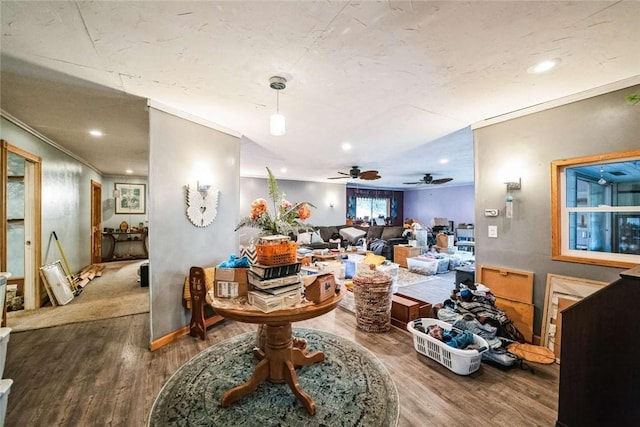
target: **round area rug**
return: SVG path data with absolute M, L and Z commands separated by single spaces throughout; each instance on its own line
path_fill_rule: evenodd
M 258 361 L 253 355 L 256 333 L 248 332 L 214 345 L 196 356 L 180 368 L 164 385 L 154 403 L 149 419 L 149 426 L 248 426 L 368 426 L 396 426 L 399 413 L 399 403 L 397 390 L 389 373 L 379 360 L 369 350 L 347 339 L 329 333 L 310 329 L 296 328 L 292 331 L 296 337 L 306 339 L 309 353 L 320 350 L 325 353 L 325 361 L 296 369 L 300 386 L 314 399 L 317 409 L 316 416 L 309 415 L 286 384 L 275 384 L 265 381 L 252 393 L 226 408 L 220 406 L 222 394 L 229 389 L 248 381 Z

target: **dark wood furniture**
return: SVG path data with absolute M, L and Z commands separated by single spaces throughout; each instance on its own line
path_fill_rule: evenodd
M 134 259 L 148 259 L 148 252 L 146 239 L 147 237 L 147 231 L 140 231 L 138 232 L 103 232 L 102 236 L 110 240 L 111 244 L 109 248 L 109 252 L 103 260 L 104 262 L 117 260 Z M 114 253 L 117 245 L 125 242 L 129 243 L 140 242 L 144 253 L 134 254 L 136 255 L 130 254 L 124 257 L 114 258 Z
M 560 376 L 557 426 L 626 426 L 637 425 L 640 418 L 640 371 L 637 366 L 640 359 L 640 323 L 636 315 L 640 292 L 640 266 L 621 273 L 622 277 L 562 311 L 562 331 Z
M 260 360 L 254 372 L 248 381 L 225 392 L 221 402 L 222 407 L 228 407 L 233 403 L 254 391 L 265 379 L 272 383 L 287 383 L 294 394 L 311 416 L 316 414 L 316 406 L 314 400 L 300 387 L 295 369 L 296 366 L 304 366 L 324 361 L 324 354 L 320 351 L 308 355 L 304 341 L 295 339 L 292 334 L 292 323 L 309 319 L 322 315 L 335 309 L 345 293 L 342 292 L 319 304 L 306 303 L 299 306 L 267 313 L 255 309 L 249 305 L 238 306 L 234 308 L 226 301 L 214 298 L 211 304 L 214 310 L 225 318 L 247 323 L 264 324 L 266 328 L 266 342 L 263 349 L 256 348 L 253 353 Z
M 207 328 L 224 320 L 223 317 L 217 314 L 209 315 L 205 315 L 207 287 L 206 282 L 205 270 L 201 267 L 194 266 L 190 268 L 189 281 L 189 288 L 190 292 L 192 316 L 190 322 L 190 336 L 199 336 L 202 340 L 206 340 L 206 334 Z

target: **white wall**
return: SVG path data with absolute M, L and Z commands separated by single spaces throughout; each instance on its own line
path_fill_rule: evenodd
M 74 273 L 90 264 L 91 256 L 90 236 L 91 232 L 91 180 L 101 182 L 102 178 L 97 172 L 4 118 L 0 122 L 0 137 L 9 143 L 41 158 L 42 170 L 41 194 L 42 200 L 41 220 L 42 228 L 42 264 L 62 259 L 52 234 L 54 230 L 61 243 L 70 267 Z
M 189 325 L 190 312 L 182 308 L 183 284 L 191 266 L 214 266 L 227 259 L 238 247 L 237 238 L 234 230 L 238 216 L 239 196 L 239 170 L 240 146 L 237 138 L 150 107 L 150 157 L 148 202 L 151 318 L 151 341 Z M 203 228 L 196 227 L 186 218 L 186 185 L 195 186 L 198 180 L 220 190 L 217 218 L 210 226 Z
M 123 176 L 105 176 L 102 181 L 102 227 L 113 228 L 117 229 L 122 221 L 126 221 L 130 227 L 138 227 L 141 222 L 147 227 L 148 217 L 148 207 L 147 205 L 145 214 L 115 214 L 115 200 L 113 197 L 113 192 L 115 183 L 137 184 L 145 184 L 146 194 L 145 199 L 148 205 L 148 179 L 145 177 Z
M 475 199 L 474 190 L 474 185 L 468 186 L 446 187 L 432 187 L 421 190 L 404 191 L 404 214 L 405 218 L 410 218 L 417 219 L 420 223 L 428 226 L 432 226 L 432 221 L 435 217 L 447 219 L 454 222 L 454 227 L 461 223 L 474 224 L 474 203 Z
M 281 179 L 274 171 L 278 184 L 279 190 L 285 193 L 287 199 L 293 203 L 300 201 L 305 201 L 314 205 L 311 216 L 306 222 L 314 226 L 327 225 L 339 225 L 345 223 L 346 215 L 346 185 L 339 184 L 308 182 Z M 241 218 L 249 215 L 251 202 L 257 198 L 264 198 L 270 202 L 267 179 L 255 178 L 241 178 L 240 197 L 240 205 L 239 217 Z M 246 228 L 238 231 L 240 243 L 245 244 L 249 239 L 258 233 Z M 332 202 L 334 207 L 329 207 Z

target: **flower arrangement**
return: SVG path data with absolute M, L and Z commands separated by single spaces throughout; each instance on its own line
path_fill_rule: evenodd
M 273 210 L 269 212 L 268 201 L 263 198 L 257 198 L 251 204 L 249 217 L 243 217 L 236 227 L 236 231 L 243 227 L 251 227 L 261 229 L 261 236 L 272 235 L 288 235 L 291 233 L 297 234 L 300 229 L 309 230 L 312 226 L 302 223 L 311 216 L 311 207 L 316 207 L 307 202 L 300 202 L 292 203 L 287 200 L 285 194 L 278 189 L 277 180 L 271 171 L 267 166 L 268 177 L 269 195 L 273 205 Z

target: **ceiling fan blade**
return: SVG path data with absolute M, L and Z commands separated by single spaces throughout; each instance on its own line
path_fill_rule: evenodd
M 369 171 L 364 171 L 359 174 L 359 177 L 364 180 L 373 180 L 381 178 L 381 177 L 376 170 L 367 170 Z
M 453 180 L 453 178 L 442 178 L 440 179 L 436 179 L 431 182 L 433 184 L 443 184 Z
M 418 181 L 420 182 L 405 182 L 402 184 L 412 185 L 417 184 L 421 184 L 425 183 L 422 181 Z
M 346 175 L 347 176 L 332 177 L 326 178 L 329 179 L 341 179 L 350 178 L 350 176 Z
M 362 176 L 361 174 L 360 178 L 364 180 L 376 180 L 381 178 L 381 176 L 379 175 L 368 175 Z

